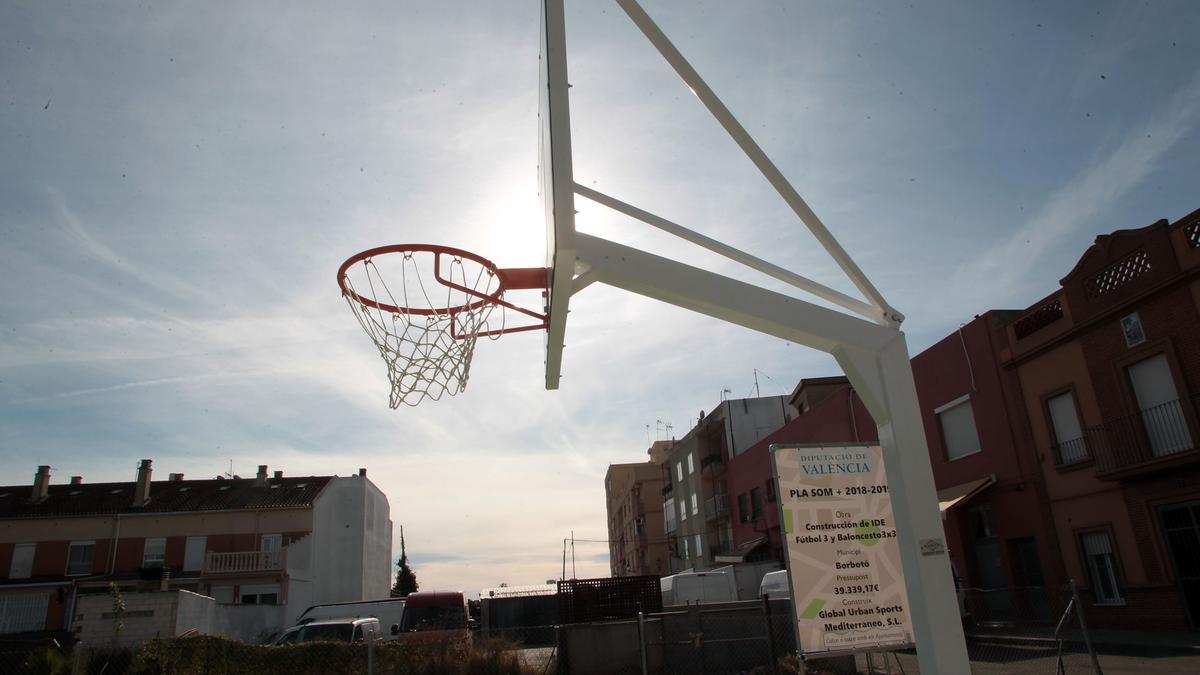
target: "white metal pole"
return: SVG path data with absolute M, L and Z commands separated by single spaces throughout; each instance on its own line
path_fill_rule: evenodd
M 768 275 L 883 325 L 890 325 L 893 321 L 880 309 L 800 275 L 744 252 L 632 205 L 577 183 L 575 189 L 577 194 L 620 213 L 636 219 Z
M 577 233 L 577 256 L 598 282 L 653 298 L 829 353 L 838 346 L 849 345 L 865 350 L 879 349 L 891 339 L 896 330 L 805 301 L 584 233 Z
M 808 228 L 864 296 L 886 314 L 889 319 L 899 324 L 903 317 L 893 309 L 785 177 L 692 66 L 635 0 L 615 0 L 676 72 Z
M 922 422 L 905 339 L 898 329 L 886 327 L 596 237 L 580 233 L 577 243 L 580 258 L 600 282 L 830 353 L 836 358 L 877 423 L 890 486 L 910 611 L 922 672 L 932 675 L 957 675 L 969 673 L 967 655 Z
M 882 349 L 874 353 L 848 348 L 836 349 L 833 353 L 878 425 L 879 437 L 889 482 L 913 630 L 922 673 L 953 674 L 970 672 L 959 610 L 922 420 L 904 334 L 896 330 L 894 338 Z

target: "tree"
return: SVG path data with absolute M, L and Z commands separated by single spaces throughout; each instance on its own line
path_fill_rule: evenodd
M 397 570 L 394 584 L 390 593 L 392 597 L 403 597 L 418 590 L 419 586 L 416 576 L 409 564 L 407 557 L 404 536 L 402 526 L 401 529 L 401 555 L 397 563 Z

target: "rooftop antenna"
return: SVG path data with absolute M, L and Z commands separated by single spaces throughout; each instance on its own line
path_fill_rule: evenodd
M 755 396 L 756 398 L 761 396 L 758 379 L 758 373 L 757 369 L 753 369 L 754 379 L 754 384 Z
M 646 429 L 647 445 L 651 445 L 650 425 L 646 423 L 645 427 Z
M 721 390 L 720 399 L 722 402 L 727 400 L 728 396 L 732 394 L 732 389 L 726 387 Z
M 662 440 L 669 439 L 673 426 L 671 423 L 658 419 L 656 422 L 656 440 Z M 658 438 L 659 433 L 663 434 L 662 438 Z

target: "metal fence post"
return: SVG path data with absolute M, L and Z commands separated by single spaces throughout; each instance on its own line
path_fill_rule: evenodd
M 374 672 L 373 667 L 373 655 L 375 639 L 369 639 L 367 642 L 367 675 L 373 675 Z
M 638 616 L 638 630 L 640 647 L 641 675 L 648 675 L 646 644 L 645 617 L 643 612 L 639 609 Z
M 72 675 L 79 675 L 82 655 L 84 649 L 83 644 L 80 642 L 75 644 L 73 652 Z
M 1094 670 L 1097 675 L 1104 675 L 1099 662 L 1098 657 L 1094 648 L 1086 622 L 1084 608 L 1080 601 L 1075 580 L 1071 577 L 1069 584 L 1074 604 L 1076 608 L 1082 635 L 1093 665 Z
M 769 595 L 764 593 L 761 597 L 765 628 L 766 628 L 766 639 L 769 662 L 769 672 L 773 675 L 777 672 L 777 659 L 772 621 L 771 616 Z

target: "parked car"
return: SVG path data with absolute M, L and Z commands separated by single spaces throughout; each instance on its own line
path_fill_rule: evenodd
M 365 618 L 372 617 L 378 619 L 383 633 L 382 639 L 394 639 L 399 632 L 399 626 L 402 622 L 404 609 L 406 602 L 406 598 L 387 598 L 383 599 L 320 604 L 311 606 L 300 615 L 296 622 L 297 626 L 319 620 L 338 618 Z
M 762 579 L 759 590 L 759 596 L 766 595 L 773 599 L 791 598 L 790 586 L 787 575 L 787 570 L 779 570 L 765 574 Z
M 732 575 L 721 572 L 688 572 L 660 578 L 663 606 L 734 601 L 738 600 L 736 588 Z
M 279 645 L 296 644 L 306 642 L 325 641 L 355 643 L 360 642 L 372 642 L 380 639 L 380 624 L 377 618 L 343 618 L 337 619 L 316 620 L 287 629 L 273 644 Z
M 416 592 L 407 596 L 402 621 L 397 631 L 397 639 L 410 641 L 417 640 L 422 641 L 460 638 L 468 636 L 471 625 L 466 597 L 463 592 Z

